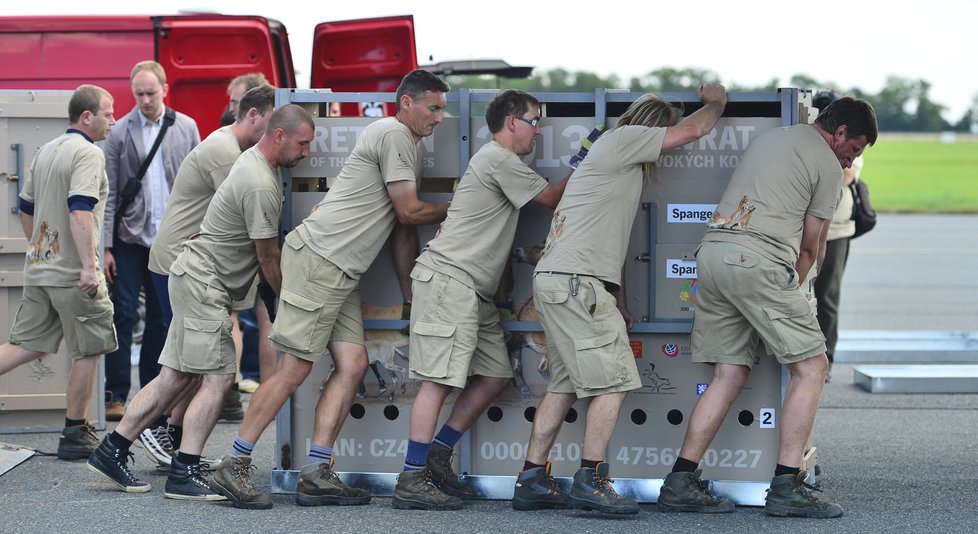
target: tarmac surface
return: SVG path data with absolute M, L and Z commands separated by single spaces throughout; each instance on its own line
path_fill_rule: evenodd
M 814 433 L 825 495 L 845 507 L 843 518 L 818 520 L 768 517 L 761 508 L 741 507 L 730 515 L 660 514 L 652 504 L 643 504 L 638 516 L 616 517 L 578 511 L 515 512 L 508 501 L 471 501 L 461 511 L 431 512 L 393 510 L 389 498 L 375 498 L 368 506 L 304 508 L 295 506 L 291 495 L 274 495 L 274 509 L 261 511 L 238 510 L 226 504 L 167 500 L 161 496 L 165 475 L 156 471 L 140 449 L 134 446 L 136 476 L 154 485 L 150 494 L 128 494 L 117 491 L 87 469 L 83 461 L 67 462 L 40 453 L 0 477 L 0 532 L 124 531 L 147 532 L 256 532 L 299 531 L 363 532 L 619 532 L 630 530 L 676 532 L 978 532 L 977 490 L 978 395 L 870 394 L 852 385 L 852 365 L 837 364 L 823 394 Z M 844 286 L 842 323 L 845 329 L 978 331 L 978 216 L 881 216 L 877 229 L 854 242 Z M 267 491 L 275 433 L 272 425 L 259 442 L 254 455 L 259 468 L 253 480 Z M 57 433 L 0 435 L 0 441 L 53 453 L 57 446 Z M 227 453 L 238 424 L 220 423 L 209 440 L 204 454 L 212 458 Z

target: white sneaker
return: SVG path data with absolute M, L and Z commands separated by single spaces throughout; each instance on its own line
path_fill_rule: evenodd
M 171 463 L 171 457 L 175 453 L 171 437 L 167 427 L 146 428 L 140 435 L 139 439 L 148 458 L 160 466 L 169 466 Z

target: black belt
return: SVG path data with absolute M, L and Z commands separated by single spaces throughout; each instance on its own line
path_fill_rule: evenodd
M 569 283 L 571 294 L 577 296 L 577 289 L 574 282 L 579 276 L 588 276 L 594 278 L 593 276 L 587 275 L 581 275 L 577 273 L 573 273 L 556 271 L 540 271 L 535 274 L 545 274 L 569 276 L 573 280 Z M 599 279 L 607 291 L 612 294 L 616 294 L 620 290 L 620 286 L 616 284 Z M 575 284 L 579 286 L 579 282 Z

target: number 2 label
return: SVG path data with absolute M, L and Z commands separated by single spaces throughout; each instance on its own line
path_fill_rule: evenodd
M 776 428 L 775 408 L 761 408 L 759 411 L 759 428 Z

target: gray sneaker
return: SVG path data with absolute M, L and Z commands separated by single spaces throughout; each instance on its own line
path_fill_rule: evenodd
M 595 510 L 606 513 L 617 514 L 637 514 L 639 510 L 637 503 L 633 500 L 620 497 L 611 485 L 614 481 L 609 476 L 609 465 L 603 461 L 595 468 L 581 468 L 575 473 L 573 485 L 568 496 L 568 507 L 586 510 Z
M 550 473 L 551 465 L 548 461 L 544 467 L 530 469 L 520 472 L 517 478 L 512 504 L 514 510 L 564 509 L 568 504 L 567 496 Z
M 816 494 L 822 491 L 818 488 L 804 482 L 805 472 L 794 475 L 787 475 L 775 476 L 772 480 L 766 499 L 765 512 L 770 515 L 776 516 L 818 518 L 834 518 L 843 516 L 843 508 L 838 504 L 819 498 Z
M 426 464 L 431 474 L 432 481 L 446 494 L 465 499 L 474 499 L 474 493 L 467 484 L 463 483 L 455 473 L 451 463 L 454 450 L 433 442 L 430 448 Z
M 100 444 L 94 429 L 86 420 L 81 426 L 65 427 L 61 434 L 57 451 L 57 458 L 64 460 L 88 459 Z
M 670 473 L 666 478 L 660 490 L 657 507 L 661 512 L 729 513 L 734 511 L 735 507 L 731 501 L 721 497 L 714 492 L 710 481 L 701 479 L 701 468 L 693 472 L 678 472 Z
M 323 462 L 304 465 L 301 470 L 296 492 L 296 504 L 302 506 L 337 505 L 362 505 L 370 503 L 370 494 L 366 489 L 348 487 L 332 469 L 332 460 L 328 463 Z
M 229 499 L 234 507 L 245 509 L 270 509 L 273 505 L 270 495 L 259 492 L 250 479 L 251 472 L 257 468 L 251 463 L 251 457 L 245 456 L 235 456 L 229 455 L 224 458 L 214 471 L 209 488 Z
M 402 471 L 398 477 L 393 495 L 392 504 L 395 509 L 448 510 L 459 510 L 463 504 L 461 499 L 443 492 L 434 483 L 429 469 L 425 468 L 420 470 Z

